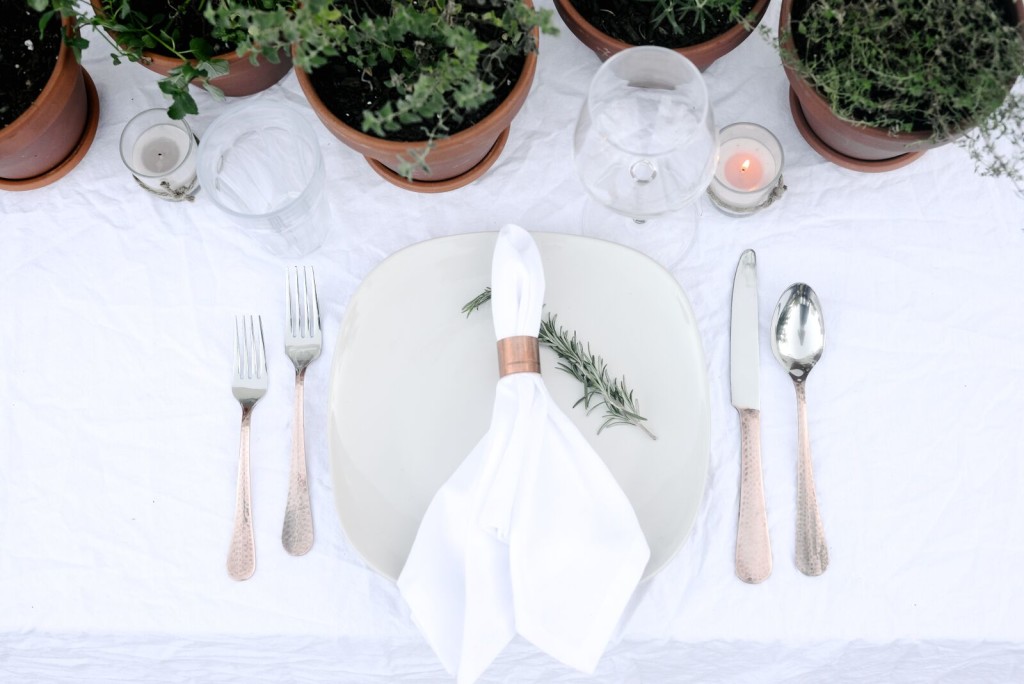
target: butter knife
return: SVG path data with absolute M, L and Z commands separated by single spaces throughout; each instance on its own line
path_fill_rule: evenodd
M 749 583 L 761 583 L 771 574 L 772 562 L 763 485 L 760 444 L 758 311 L 756 257 L 754 250 L 746 250 L 741 254 L 734 279 L 731 312 L 731 402 L 739 412 L 741 432 L 741 473 L 738 522 L 735 559 L 735 572 L 740 579 Z

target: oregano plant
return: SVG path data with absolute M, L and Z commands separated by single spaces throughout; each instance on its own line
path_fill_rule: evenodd
M 245 28 L 229 25 L 215 26 L 206 22 L 204 12 L 217 0 L 178 0 L 163 2 L 148 0 L 99 0 L 97 10 L 88 13 L 83 10 L 83 0 L 26 0 L 32 8 L 42 13 L 41 26 L 56 15 L 74 18 L 75 30 L 65 39 L 80 61 L 81 51 L 90 44 L 81 34 L 82 27 L 91 26 L 100 29 L 97 33 L 109 43 L 113 62 L 120 65 L 123 61 L 145 63 L 149 60 L 145 52 L 156 52 L 182 61 L 157 83 L 159 88 L 170 100 L 168 115 L 177 120 L 198 113 L 198 106 L 190 90 L 190 84 L 195 82 L 217 99 L 223 99 L 223 92 L 210 80 L 228 74 L 229 62 L 216 56 L 232 51 L 245 39 Z M 267 10 L 291 4 L 291 0 L 237 0 L 241 5 L 255 9 Z M 279 52 L 267 52 L 264 57 L 275 64 L 280 60 Z

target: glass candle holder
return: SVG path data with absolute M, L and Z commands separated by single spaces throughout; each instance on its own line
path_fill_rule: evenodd
M 756 212 L 770 205 L 781 197 L 785 190 L 782 174 L 784 162 L 783 150 L 777 138 L 764 127 L 749 122 L 740 122 L 724 127 L 719 133 L 719 157 L 714 176 L 708 189 L 708 194 L 714 205 L 724 213 L 735 216 L 745 216 Z
M 165 109 L 151 109 L 142 112 L 130 120 L 122 133 L 120 141 L 120 152 L 123 161 L 141 187 L 163 199 L 174 201 L 193 201 L 197 186 L 196 164 L 198 141 L 186 122 L 170 119 Z

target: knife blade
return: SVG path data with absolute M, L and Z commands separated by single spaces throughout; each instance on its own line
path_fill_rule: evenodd
M 741 476 L 735 562 L 736 576 L 748 583 L 761 583 L 771 574 L 772 562 L 763 485 L 760 449 L 759 352 L 756 253 L 748 249 L 741 254 L 734 278 L 731 312 L 730 363 L 731 402 L 739 412 L 741 433 Z

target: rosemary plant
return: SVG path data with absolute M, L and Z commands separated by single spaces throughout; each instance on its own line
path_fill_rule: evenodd
M 558 325 L 557 316 L 549 312 L 541 323 L 538 336 L 539 343 L 551 349 L 559 359 L 558 368 L 578 380 L 583 386 L 583 396 L 573 404 L 574 408 L 582 404 L 588 414 L 599 407 L 604 407 L 604 421 L 598 429 L 598 434 L 606 428 L 618 425 L 632 425 L 639 428 L 652 439 L 658 439 L 644 423 L 648 420 L 639 413 L 638 401 L 626 384 L 625 378 L 612 378 L 605 361 L 591 351 L 590 346 L 581 342 L 576 334 Z M 491 299 L 491 288 L 487 287 L 483 292 L 465 305 L 461 310 L 468 316 Z
M 721 14 L 727 14 L 731 20 L 738 21 L 743 18 L 742 8 L 744 0 L 641 0 L 639 1 L 653 4 L 651 19 L 653 26 L 668 25 L 673 33 L 680 34 L 684 32 L 683 25 L 687 24 L 698 27 L 701 33 L 706 32 L 708 23 L 716 21 Z
M 684 47 L 706 41 L 742 21 L 752 29 L 747 14 L 754 8 L 755 0 L 568 0 L 589 22 L 602 32 L 633 45 L 656 45 L 673 48 Z

